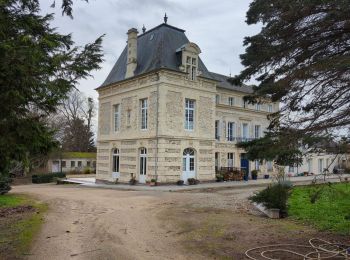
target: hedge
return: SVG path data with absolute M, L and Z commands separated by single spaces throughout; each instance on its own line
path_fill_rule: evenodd
M 39 174 L 32 175 L 32 183 L 48 183 L 53 182 L 55 178 L 65 178 L 66 176 L 66 174 L 61 172 L 56 172 L 58 173 Z

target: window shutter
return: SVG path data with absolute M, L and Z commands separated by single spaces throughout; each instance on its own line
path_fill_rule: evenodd
M 221 137 L 222 133 L 221 134 L 222 129 L 221 122 L 222 124 L 221 120 L 219 120 L 218 127 L 218 136 L 220 141 Z

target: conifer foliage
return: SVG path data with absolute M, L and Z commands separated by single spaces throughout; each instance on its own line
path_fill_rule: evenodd
M 335 135 L 345 132 L 339 130 L 348 129 L 350 125 L 350 5 L 348 0 L 254 0 L 250 5 L 247 15 L 247 24 L 262 24 L 262 30 L 256 35 L 245 38 L 244 43 L 246 47 L 245 53 L 240 56 L 245 69 L 237 76 L 230 80 L 238 85 L 255 78 L 257 83 L 254 87 L 254 94 L 246 98 L 251 102 L 258 102 L 267 98 L 275 102 L 281 101 L 281 110 L 271 116 L 271 134 L 273 142 L 301 144 L 300 141 L 306 142 L 316 136 Z M 242 145 L 249 151 L 257 142 Z M 263 151 L 260 156 L 264 157 Z
M 40 15 L 39 0 L 1 0 L 0 5 L 0 102 L 1 106 L 0 113 L 0 175 L 7 175 L 10 161 L 25 161 L 30 156 L 47 153 L 55 144 L 52 131 L 45 122 L 45 117 L 55 112 L 59 103 L 76 85 L 79 80 L 89 77 L 92 70 L 99 69 L 103 58 L 101 46 L 102 36 L 94 42 L 81 47 L 75 46 L 71 35 L 62 35 L 49 25 L 53 19 L 53 15 Z

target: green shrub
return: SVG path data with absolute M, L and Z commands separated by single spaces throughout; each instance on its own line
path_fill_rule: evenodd
M 199 183 L 199 180 L 198 180 L 194 178 L 188 178 L 188 180 L 187 180 L 189 185 L 195 185 Z
M 89 167 L 85 167 L 83 170 L 83 174 L 91 174 L 91 168 Z
M 44 183 L 49 183 L 54 181 L 55 179 L 60 178 L 65 178 L 67 174 L 59 172 L 57 173 L 39 174 L 32 175 L 32 183 L 37 183 L 35 184 Z
M 287 201 L 290 195 L 291 187 L 292 186 L 287 183 L 278 183 L 270 185 L 268 187 L 263 190 L 258 192 L 249 198 L 250 200 L 254 202 L 263 204 L 265 207 L 269 209 L 276 208 L 280 209 L 282 212 L 286 212 L 287 208 Z
M 3 176 L 0 175 L 0 195 L 3 195 L 10 191 L 11 189 L 10 182 L 11 184 L 11 179 L 7 177 Z

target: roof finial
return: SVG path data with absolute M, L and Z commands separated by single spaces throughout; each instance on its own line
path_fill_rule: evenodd
M 167 22 L 168 18 L 166 12 L 164 18 L 164 23 L 167 24 Z
M 146 31 L 146 29 L 144 24 L 143 23 L 142 32 L 145 33 Z

